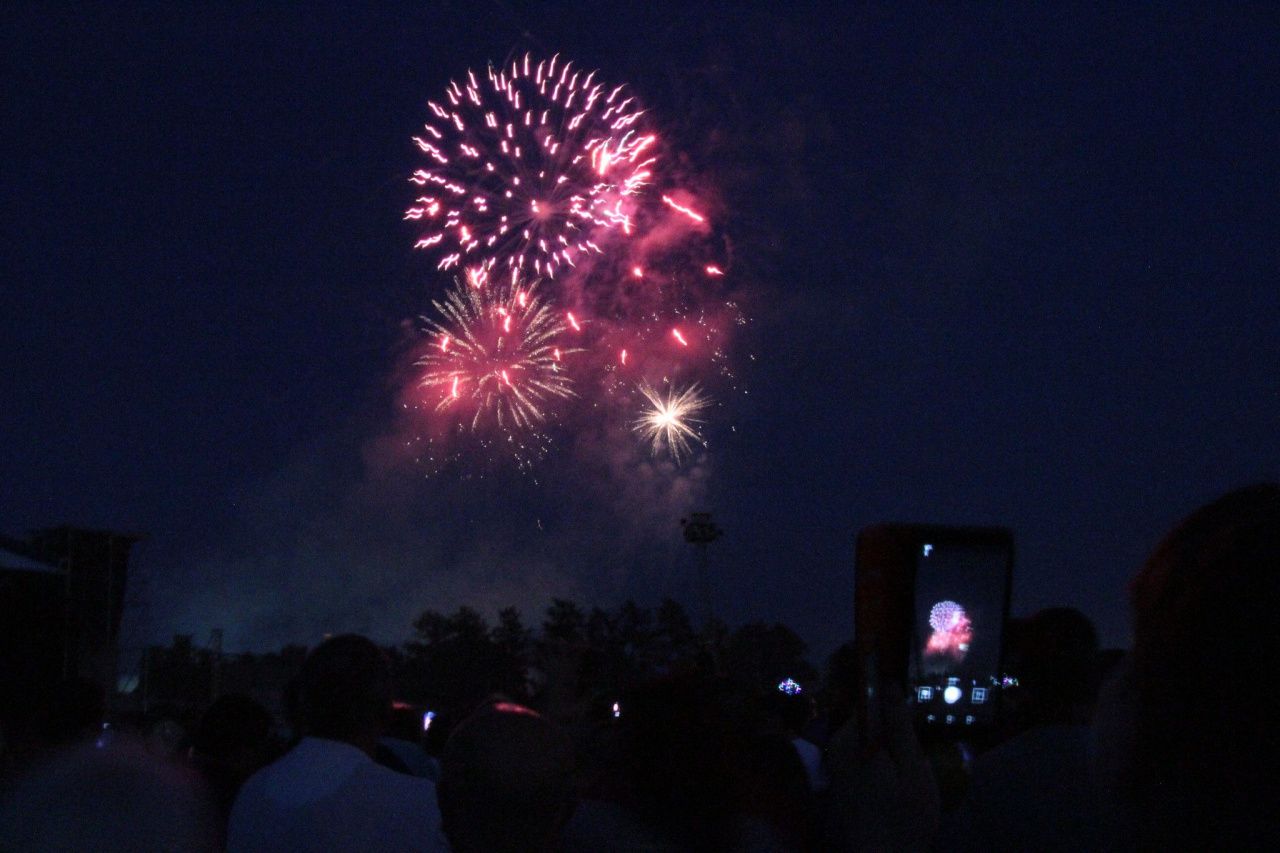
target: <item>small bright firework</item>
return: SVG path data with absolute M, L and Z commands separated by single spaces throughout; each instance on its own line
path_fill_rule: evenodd
M 703 422 L 698 416 L 708 407 L 708 400 L 701 395 L 697 384 L 680 391 L 668 391 L 664 397 L 648 385 L 641 385 L 640 390 L 649 405 L 633 423 L 633 430 L 644 439 L 649 442 L 654 455 L 669 454 L 675 463 L 679 464 L 691 451 L 691 443 L 705 444 L 697 429 Z
M 926 643 L 925 650 L 926 655 L 945 655 L 961 662 L 969 650 L 973 635 L 971 621 L 962 605 L 954 601 L 945 600 L 936 603 L 931 607 L 929 621 L 932 632 Z
M 460 82 L 450 82 L 443 99 L 428 101 L 429 120 L 414 141 L 429 161 L 410 178 L 422 191 L 404 217 L 429 224 L 416 246 L 442 251 L 439 269 L 463 267 L 478 284 L 501 275 L 513 281 L 522 274 L 552 277 L 587 253 L 600 253 L 602 234 L 615 230 L 630 234 L 634 226 L 634 197 L 649 183 L 656 160 L 657 136 L 645 126 L 644 112 L 623 85 L 608 86 L 597 80 L 597 72 L 578 69 L 557 57 L 538 61 L 527 55 L 500 68 L 490 67 L 482 78 L 470 70 Z M 697 212 L 676 207 L 690 217 Z
M 577 350 L 557 343 L 557 336 L 565 330 L 556 313 L 546 306 L 533 285 L 514 284 L 496 288 L 479 288 L 458 282 L 442 301 L 432 301 L 438 318 L 423 318 L 431 343 L 428 352 L 416 362 L 424 370 L 417 385 L 427 394 L 428 404 L 435 395 L 434 409 L 438 412 L 453 409 L 463 412 L 474 432 L 490 419 L 500 429 L 509 431 L 533 427 L 546 421 L 549 402 L 573 396 L 572 382 L 563 370 L 563 358 Z
M 795 696 L 801 694 L 803 690 L 802 686 L 797 682 L 790 678 L 786 678 L 777 685 L 777 689 L 781 692 L 789 696 Z
M 953 630 L 965 617 L 964 607 L 953 600 L 945 600 L 935 603 L 930 610 L 929 621 L 930 625 L 935 631 L 942 632 Z

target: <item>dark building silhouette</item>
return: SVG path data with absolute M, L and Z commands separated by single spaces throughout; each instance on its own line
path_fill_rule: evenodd
M 21 711 L 32 695 L 65 678 L 81 675 L 109 689 L 115 687 L 116 643 L 123 610 L 129 554 L 139 535 L 64 526 L 37 531 L 24 540 L 0 535 L 0 660 L 0 683 L 6 684 L 3 712 L 6 718 Z

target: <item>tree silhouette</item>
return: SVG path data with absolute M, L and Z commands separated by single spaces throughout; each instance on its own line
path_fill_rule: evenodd
M 817 673 L 805 659 L 807 646 L 792 630 L 781 624 L 749 623 L 740 627 L 730 635 L 723 653 L 723 665 L 730 677 L 746 686 L 763 690 L 774 689 L 784 678 L 792 678 L 805 684 L 816 679 Z
M 519 611 L 513 607 L 507 607 L 498 612 L 499 621 L 490 634 L 491 640 L 505 653 L 523 661 L 527 659 L 530 652 L 533 636 L 532 631 L 524 626 Z
M 397 683 L 397 698 L 460 717 L 489 697 L 500 694 L 519 701 L 552 703 L 568 714 L 608 707 L 629 689 L 655 676 L 713 669 L 755 690 L 772 690 L 784 678 L 793 678 L 808 686 L 817 675 L 805 659 L 806 645 L 793 631 L 781 624 L 750 623 L 733 630 L 715 620 L 696 630 L 683 604 L 668 597 L 653 610 L 629 600 L 612 610 L 596 606 L 588 610 L 574 601 L 555 597 L 545 611 L 540 631 L 527 627 L 516 607 L 501 609 L 493 625 L 475 608 L 464 606 L 449 614 L 426 609 L 413 622 L 410 640 L 386 651 Z M 164 704 L 198 712 L 211 700 L 213 656 L 197 645 L 192 635 L 176 635 L 169 646 L 151 646 L 145 651 L 141 692 L 153 705 Z M 296 644 L 275 652 L 223 656 L 220 682 L 224 692 L 246 692 L 279 707 L 277 698 L 300 669 L 308 650 Z M 537 670 L 547 679 L 543 697 L 529 695 L 529 674 Z
M 426 611 L 414 621 L 416 639 L 404 645 L 405 656 L 396 673 L 399 690 L 403 698 L 423 704 L 447 706 L 462 714 L 496 693 L 522 700 L 524 691 L 523 662 L 515 648 L 496 641 L 495 633 L 509 640 L 517 639 L 522 630 L 516 613 L 511 613 L 492 631 L 479 612 L 464 605 L 448 617 L 433 611 Z
M 581 609 L 575 602 L 554 597 L 546 612 L 546 618 L 543 624 L 543 635 L 545 640 L 570 644 L 582 643 L 584 637 L 585 618 Z

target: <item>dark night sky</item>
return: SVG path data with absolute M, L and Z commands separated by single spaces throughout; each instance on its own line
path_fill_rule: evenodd
M 713 547 L 718 605 L 730 621 L 783 620 L 824 654 L 851 632 L 852 538 L 862 525 L 887 520 L 1009 524 L 1019 537 L 1014 610 L 1073 604 L 1095 618 L 1107 643 L 1128 641 L 1123 584 L 1175 518 L 1231 486 L 1280 475 L 1280 175 L 1277 168 L 1278 14 L 1274 7 L 966 9 L 759 10 L 663 3 L 579 8 L 476 2 L 385 7 L 374 14 L 325 4 L 178 10 L 171 5 L 6 10 L 2 27 L 4 276 L 0 297 L 0 530 L 11 534 L 62 522 L 148 532 L 137 553 L 126 644 L 224 626 L 230 648 L 260 648 L 349 628 L 401 640 L 420 609 L 518 604 L 530 614 L 555 593 L 608 604 L 669 594 L 697 604 L 676 522 L 688 509 L 708 507 L 729 534 Z M 524 50 L 562 53 L 638 90 L 702 181 L 717 188 L 753 320 L 739 347 L 759 355 L 703 463 L 678 474 L 594 452 L 589 430 L 571 438 L 538 479 L 434 480 L 395 460 L 395 391 L 410 322 L 443 283 L 401 219 L 417 154 L 408 139 L 451 75 Z

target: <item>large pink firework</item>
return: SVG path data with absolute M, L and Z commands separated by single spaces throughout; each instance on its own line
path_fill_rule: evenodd
M 679 465 L 704 443 L 701 415 L 714 404 L 697 389 L 713 371 L 736 385 L 725 348 L 730 326 L 744 318 L 724 287 L 726 256 L 711 244 L 713 208 L 661 166 L 662 148 L 652 120 L 623 85 L 604 84 L 596 71 L 580 69 L 556 56 L 542 61 L 527 55 L 480 75 L 470 71 L 447 86 L 442 97 L 427 102 L 428 120 L 414 140 L 425 159 L 411 176 L 416 197 L 404 216 L 417 226 L 416 247 L 432 252 L 438 269 L 452 271 L 457 283 L 426 322 L 427 345 L 412 406 L 429 411 L 426 456 L 435 463 L 486 454 L 492 462 L 510 453 L 524 471 L 549 451 L 551 419 L 567 424 L 582 416 L 629 424 L 654 453 Z M 525 282 L 555 280 L 544 298 Z M 568 412 L 575 390 L 589 398 Z M 585 353 L 568 363 L 569 352 Z
M 422 191 L 404 216 L 426 226 L 416 246 L 440 251 L 439 269 L 464 268 L 469 283 L 478 284 L 503 275 L 513 283 L 522 275 L 555 277 L 588 253 L 599 253 L 610 232 L 630 233 L 635 226 L 635 198 L 649 182 L 657 156 L 656 134 L 645 126 L 644 112 L 623 85 L 609 86 L 597 79 L 597 72 L 580 70 L 556 57 L 538 61 L 527 55 L 501 68 L 490 67 L 482 78 L 471 71 L 448 86 L 443 98 L 428 101 L 429 119 L 415 142 L 428 160 L 410 178 Z

